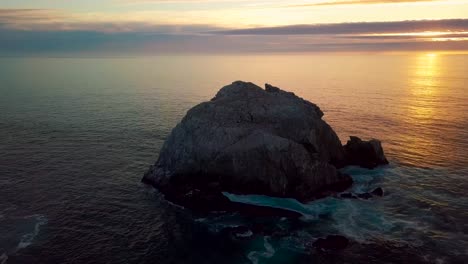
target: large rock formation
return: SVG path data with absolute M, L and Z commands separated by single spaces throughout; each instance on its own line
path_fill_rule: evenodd
M 252 83 L 238 81 L 222 88 L 211 101 L 202 103 L 190 109 L 181 122 L 175 127 L 163 146 L 158 160 L 145 175 L 143 180 L 153 185 L 166 195 L 167 200 L 190 207 L 209 207 L 213 209 L 223 209 L 227 203 L 220 193 L 223 191 L 240 194 L 261 194 L 280 197 L 292 197 L 302 201 L 314 199 L 330 189 L 338 191 L 349 187 L 352 182 L 351 178 L 338 172 L 336 168 L 347 164 L 345 151 L 337 135 L 327 123 L 321 119 L 323 114 L 319 107 L 290 93 L 267 84 L 265 90 Z

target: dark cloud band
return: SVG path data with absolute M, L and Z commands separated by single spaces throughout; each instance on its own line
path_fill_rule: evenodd
M 104 54 L 151 53 L 234 53 L 257 52 L 297 52 L 320 51 L 360 51 L 407 50 L 468 50 L 467 35 L 461 32 L 468 32 L 468 19 L 454 19 L 450 20 L 435 20 L 413 21 L 304 25 L 280 27 L 223 30 L 208 26 L 186 25 L 182 27 L 178 25 L 166 25 L 136 24 L 132 26 L 125 25 L 126 28 L 132 28 L 130 32 L 114 31 L 108 32 L 100 30 L 111 28 L 110 24 L 94 25 L 88 25 L 92 30 L 32 30 L 16 29 L 0 25 L 0 55 L 11 55 L 73 53 Z M 458 41 L 431 41 L 438 36 L 410 35 L 377 35 L 388 33 L 420 32 L 423 31 L 439 31 L 448 32 L 441 37 L 448 38 L 459 38 Z M 459 34 L 452 34 L 457 30 Z
M 384 22 L 364 22 L 350 23 L 328 24 L 304 25 L 297 25 L 277 27 L 270 27 L 228 30 L 210 32 L 214 34 L 231 35 L 323 35 L 346 34 L 361 34 L 382 33 L 405 32 L 438 31 L 468 31 L 468 19 L 449 19 L 447 20 L 428 20 L 406 21 Z

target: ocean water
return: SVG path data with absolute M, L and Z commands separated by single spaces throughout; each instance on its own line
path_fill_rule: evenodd
M 0 58 L 0 263 L 404 263 L 467 263 L 468 254 L 468 55 L 415 53 L 402 54 L 328 54 L 124 57 L 120 58 Z M 301 212 L 305 216 L 298 220 L 280 219 L 249 219 L 234 215 L 195 215 L 165 202 L 155 190 L 139 182 L 147 167 L 156 160 L 163 141 L 189 108 L 214 96 L 218 89 L 236 80 L 252 81 L 260 85 L 266 82 L 290 91 L 319 105 L 325 113 L 325 118 L 344 142 L 351 135 L 382 140 L 390 165 L 373 170 L 350 167 L 343 169 L 354 177 L 353 192 L 365 192 L 381 186 L 387 195 L 367 200 L 348 200 L 329 197 L 303 205 L 291 199 L 277 199 L 261 196 L 237 196 L 226 194 L 230 198 L 248 203 L 273 205 Z M 311 247 L 315 239 L 331 234 L 345 235 L 351 242 L 346 250 L 332 255 L 315 251 Z M 234 239 L 223 232 L 224 228 L 253 222 L 275 231 L 270 234 Z

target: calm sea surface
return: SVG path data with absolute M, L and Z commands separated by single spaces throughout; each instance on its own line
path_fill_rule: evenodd
M 412 53 L 408 54 L 323 54 L 236 56 L 179 56 L 116 58 L 0 58 L 0 263 L 346 263 L 467 263 L 468 253 L 468 55 Z M 235 242 L 219 232 L 222 228 L 252 221 L 233 215 L 201 218 L 164 202 L 153 189 L 141 184 L 140 180 L 147 167 L 155 161 L 164 140 L 189 108 L 214 96 L 218 89 L 236 80 L 251 81 L 261 85 L 266 82 L 290 91 L 319 105 L 325 113 L 325 117 L 345 143 L 349 135 L 381 139 L 391 164 L 372 171 L 356 168 L 345 168 L 355 179 L 354 191 L 367 191 L 380 186 L 388 193 L 385 197 L 366 201 L 328 198 L 301 205 L 291 201 L 281 202 L 282 206 L 298 208 L 307 216 L 299 221 L 273 219 L 264 225 L 274 225 L 280 234 Z M 345 251 L 332 255 L 313 253 L 311 243 L 317 238 L 329 234 L 341 234 L 353 241 Z M 272 202 L 264 197 L 249 196 L 235 198 L 257 203 Z

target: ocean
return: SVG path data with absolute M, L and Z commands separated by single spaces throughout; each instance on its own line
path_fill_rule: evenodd
M 354 53 L 203 55 L 182 55 L 90 58 L 70 57 L 51 58 L 43 57 L 0 58 L 0 264 L 21 263 L 467 263 L 468 252 L 468 54 L 410 53 Z M 277 200 L 261 196 L 234 196 L 230 198 L 257 204 L 271 204 L 300 211 L 305 216 L 298 220 L 279 218 L 262 220 L 260 224 L 276 230 L 274 234 L 235 240 L 223 233 L 223 228 L 260 220 L 231 215 L 197 215 L 165 202 L 158 192 L 140 182 L 144 172 L 156 159 L 165 138 L 191 107 L 214 96 L 218 89 L 236 80 L 250 81 L 262 86 L 265 82 L 280 87 L 319 105 L 325 114 L 324 118 L 335 130 L 344 144 L 350 135 L 381 139 L 390 165 L 371 170 L 351 167 L 343 169 L 354 178 L 353 192 L 365 192 L 381 186 L 387 194 L 381 198 L 362 200 L 327 198 L 304 204 L 291 200 Z M 314 251 L 312 245 L 316 239 L 331 234 L 345 235 L 352 242 L 344 251 L 333 254 Z

